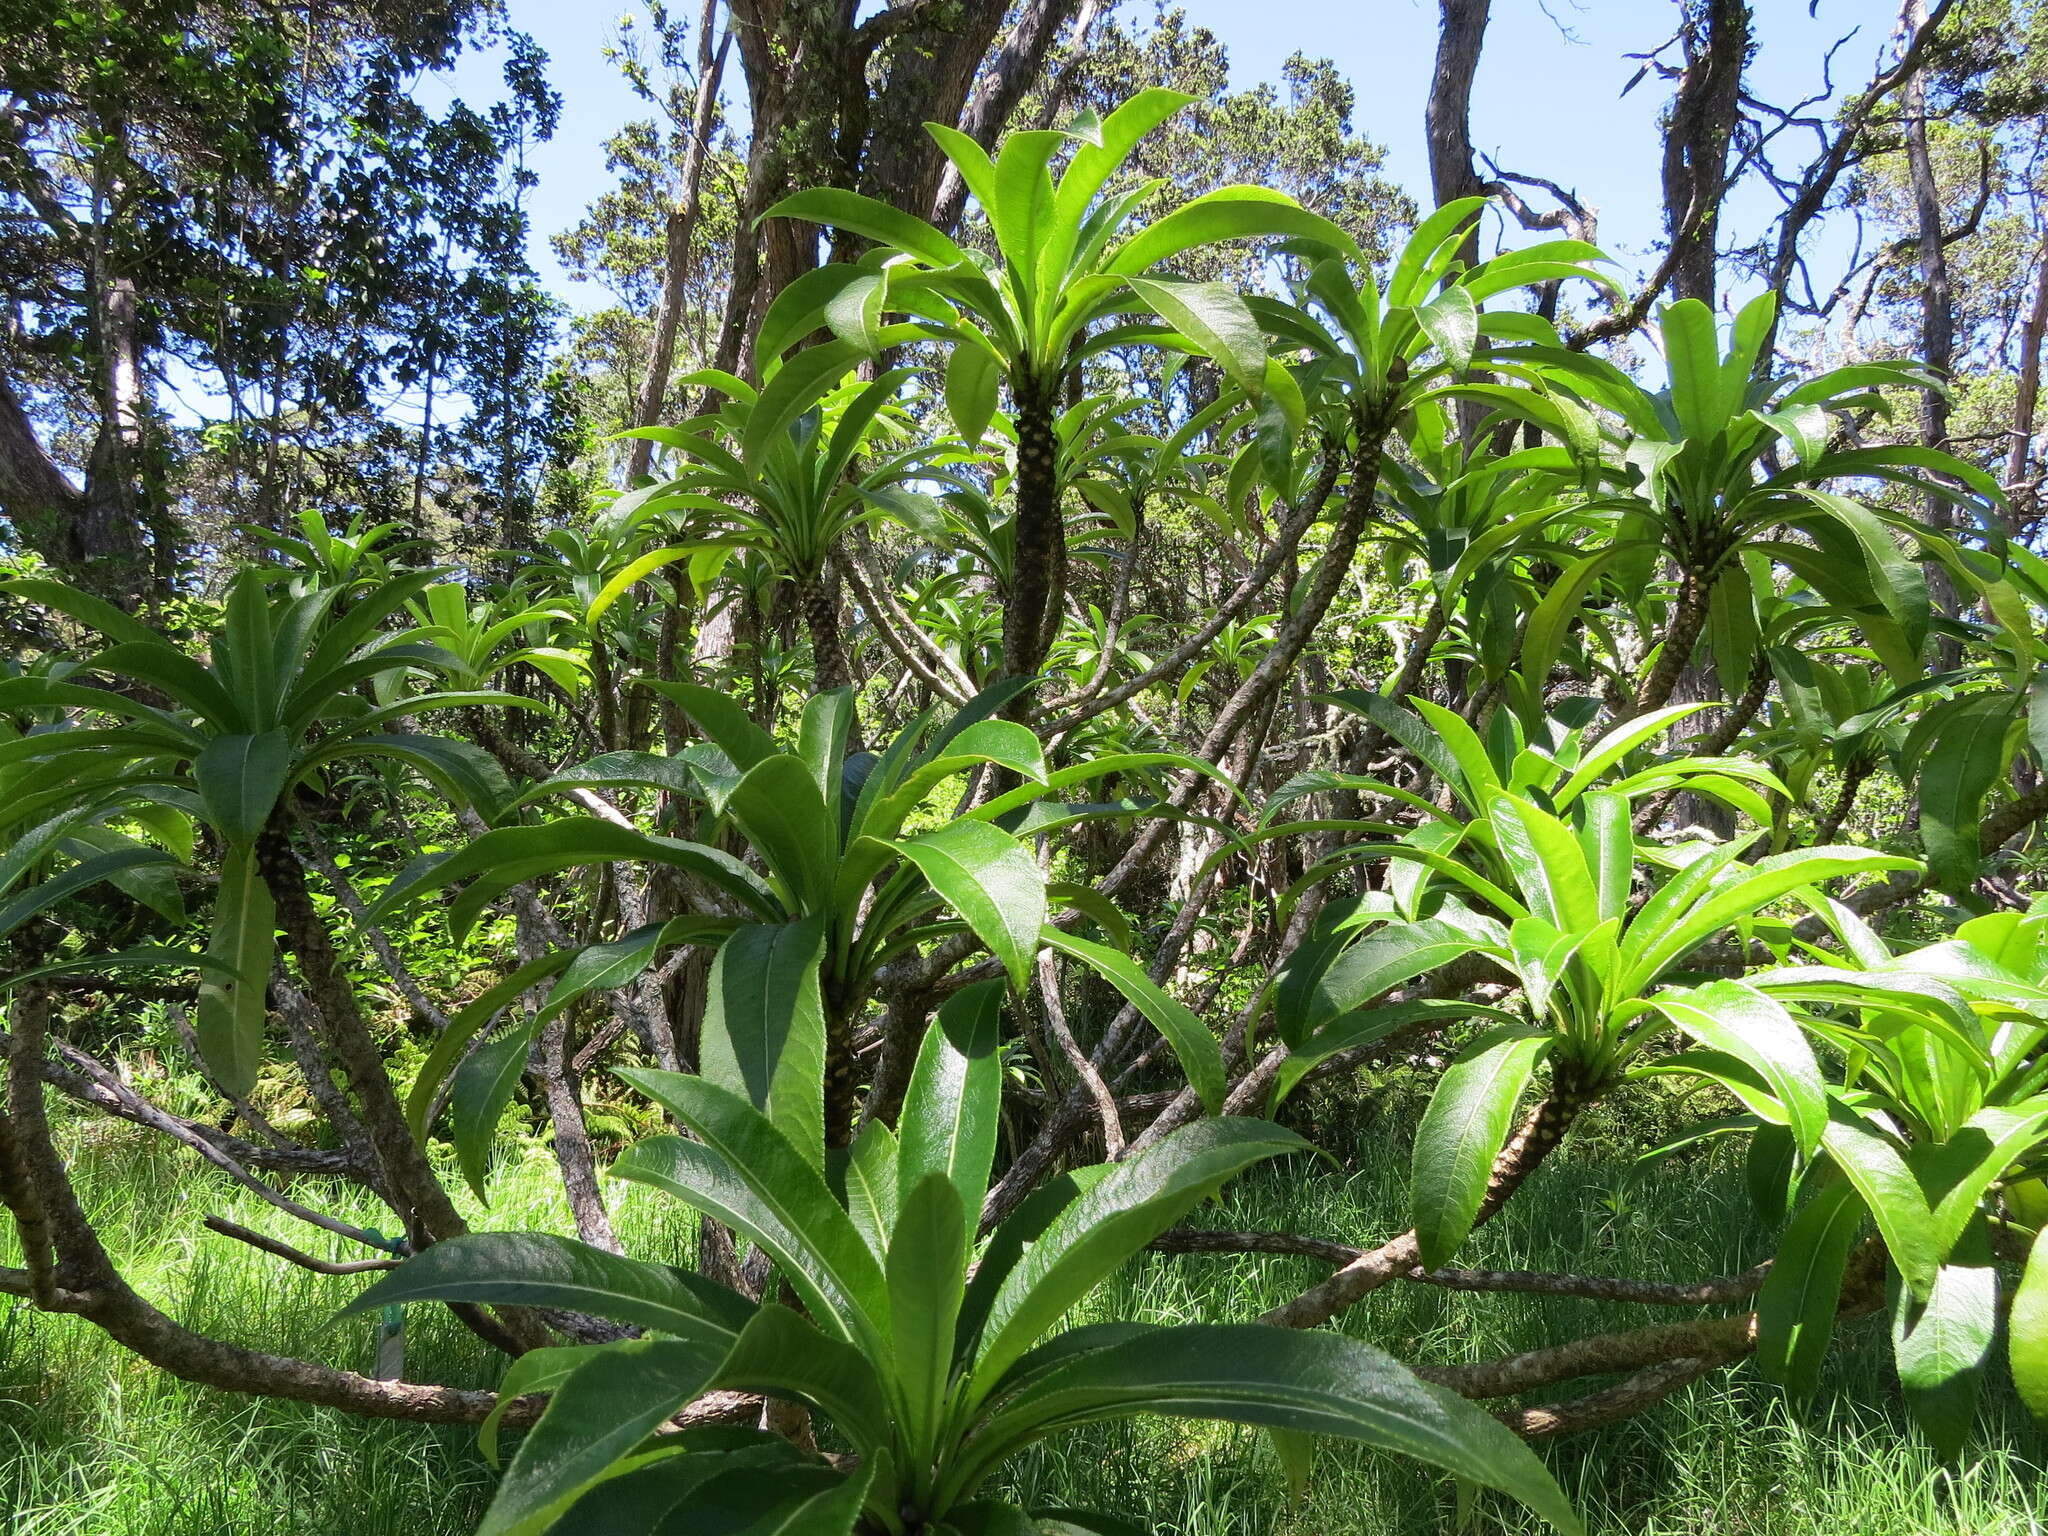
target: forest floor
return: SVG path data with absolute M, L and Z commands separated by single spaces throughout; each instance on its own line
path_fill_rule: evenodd
M 181 1383 L 123 1353 L 88 1326 L 0 1299 L 0 1533 L 28 1536 L 467 1536 L 494 1481 L 468 1429 L 367 1422 L 322 1408 L 244 1398 Z M 1545 1458 L 1601 1536 L 2040 1536 L 2048 1527 L 2048 1444 L 2003 1389 L 1987 1398 L 1976 1439 L 1954 1472 L 1944 1472 L 1907 1425 L 1876 1321 L 1860 1324 L 1833 1357 L 1816 1403 L 1796 1417 L 1749 1366 L 1710 1377 L 1644 1417 L 1544 1449 Z M 1220 1425 L 1155 1421 L 1070 1435 L 1012 1464 L 1010 1483 L 1029 1502 L 1114 1509 L 1183 1536 L 1495 1536 L 1539 1527 L 1491 1496 L 1461 1514 L 1450 1480 L 1337 1444 L 1322 1448 L 1306 1495 L 1290 1502 L 1276 1458 L 1258 1434 Z M 74 1159 L 110 1245 L 145 1292 L 191 1326 L 222 1337 L 366 1369 L 372 1353 L 371 1319 L 331 1320 L 364 1280 L 311 1275 L 204 1230 L 201 1218 L 215 1212 L 324 1252 L 319 1238 L 130 1127 L 100 1121 L 73 1127 Z M 1632 1178 L 1630 1157 L 1597 1137 L 1562 1152 L 1460 1258 L 1467 1264 L 1690 1279 L 1740 1270 L 1769 1251 L 1770 1239 L 1748 1212 L 1737 1163 L 1703 1156 Z M 1394 1286 L 1352 1311 L 1344 1326 L 1410 1360 L 1454 1361 L 1502 1354 L 1651 1318 L 1646 1308 Z M 1221 1225 L 1274 1227 L 1362 1242 L 1389 1235 L 1402 1220 L 1406 1169 L 1385 1157 L 1335 1171 L 1298 1160 L 1248 1176 L 1211 1216 Z M 1090 1302 L 1090 1314 L 1167 1321 L 1244 1320 L 1317 1276 L 1317 1266 L 1294 1258 L 1146 1257 Z M 479 1226 L 570 1229 L 545 1147 L 508 1147 Z M 408 1333 L 408 1378 L 490 1386 L 487 1352 L 444 1313 L 425 1313 Z M 645 1188 L 611 1185 L 616 1220 L 632 1252 L 685 1261 L 696 1219 Z M 352 1221 L 374 1224 L 378 1214 L 358 1192 L 301 1181 L 294 1193 Z M 1323 1144 L 1388 1147 L 1387 1127 L 1352 1124 Z

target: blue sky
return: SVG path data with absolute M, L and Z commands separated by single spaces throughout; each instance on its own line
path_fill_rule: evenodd
M 1663 43 L 1676 23 L 1673 0 L 1496 0 L 1472 107 L 1474 143 L 1506 168 L 1558 179 L 1599 210 L 1602 245 L 1630 272 L 1640 271 L 1659 230 L 1657 115 L 1669 88 L 1653 76 L 1624 98 L 1619 92 L 1639 66 L 1624 56 Z M 1182 0 L 1192 20 L 1214 31 L 1229 51 L 1234 87 L 1278 79 L 1281 64 L 1294 50 L 1332 58 L 1357 89 L 1356 127 L 1387 149 L 1386 173 L 1412 191 L 1427 193 L 1422 114 L 1436 41 L 1436 0 Z M 616 31 L 621 5 L 509 0 L 510 23 L 534 36 L 550 55 L 549 75 L 564 98 L 562 123 L 553 141 L 537 147 L 530 161 L 540 181 L 531 198 L 533 262 L 552 288 L 576 309 L 604 303 L 602 291 L 569 282 L 546 245 L 548 236 L 577 222 L 585 205 L 609 184 L 601 144 L 644 105 L 625 88 L 601 52 Z M 1761 45 L 1749 79 L 1753 92 L 1784 105 L 1818 91 L 1828 45 L 1857 29 L 1836 59 L 1835 82 L 1852 88 L 1865 79 L 1896 25 L 1896 0 L 1819 0 L 1810 18 L 1807 0 L 1754 0 Z M 496 58 L 482 54 L 423 88 L 425 95 L 486 100 L 498 89 Z M 1769 191 L 1754 183 L 1734 200 L 1729 217 L 1736 235 L 1759 230 L 1777 206 Z M 728 102 L 744 98 L 735 55 L 727 79 Z M 1125 0 L 1127 17 L 1149 14 L 1151 0 Z M 1845 233 L 1824 237 L 1846 249 Z

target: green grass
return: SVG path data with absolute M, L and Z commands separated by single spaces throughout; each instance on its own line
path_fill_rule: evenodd
M 468 1429 L 379 1424 L 308 1406 L 248 1399 L 182 1384 L 127 1356 L 88 1326 L 0 1300 L 0 1532 L 15 1536 L 465 1536 L 493 1482 Z M 1816 1405 L 1796 1419 L 1746 1367 L 1709 1378 L 1649 1415 L 1543 1452 L 1598 1533 L 1637 1536 L 2041 1536 L 2044 1441 L 2006 1391 L 1990 1393 L 1976 1442 L 1954 1474 L 1942 1472 L 1906 1426 L 1876 1324 L 1861 1324 L 1836 1354 Z M 1258 1435 L 1221 1426 L 1164 1421 L 1083 1432 L 1039 1449 L 1010 1468 L 1011 1490 L 1032 1500 L 1151 1514 L 1159 1529 L 1189 1536 L 1357 1536 L 1537 1530 L 1504 1502 L 1487 1498 L 1462 1516 L 1447 1481 L 1386 1458 L 1325 1446 L 1306 1497 L 1290 1505 L 1272 1454 Z M 74 1129 L 76 1168 L 111 1244 L 142 1291 L 192 1326 L 237 1341 L 365 1369 L 373 1344 L 368 1320 L 329 1321 L 362 1280 L 311 1276 L 204 1231 L 200 1219 L 213 1211 L 340 1257 L 348 1255 L 128 1127 L 98 1123 Z M 1631 1184 L 1624 1150 L 1598 1129 L 1566 1151 L 1473 1243 L 1469 1263 L 1692 1278 L 1742 1267 L 1768 1251 L 1729 1169 L 1698 1160 Z M 1347 1314 L 1344 1326 L 1413 1360 L 1454 1361 L 1525 1349 L 1590 1330 L 1679 1314 L 1581 1302 L 1470 1296 L 1399 1285 Z M 1399 1162 L 1381 1156 L 1341 1171 L 1296 1160 L 1245 1179 L 1216 1218 L 1229 1225 L 1270 1225 L 1365 1242 L 1398 1226 L 1405 1189 Z M 1242 1319 L 1317 1276 L 1314 1265 L 1282 1258 L 1170 1257 L 1139 1262 L 1091 1304 L 1091 1312 L 1166 1321 Z M 486 1225 L 569 1228 L 545 1150 L 529 1146 L 499 1170 Z M 448 1316 L 422 1310 L 409 1336 L 408 1377 L 489 1386 L 488 1354 Z M 617 1223 L 635 1253 L 686 1258 L 695 1220 L 645 1189 L 613 1186 Z M 297 1196 L 356 1222 L 375 1223 L 378 1212 L 351 1191 L 302 1180 Z M 1322 1128 L 1329 1144 L 1387 1147 L 1391 1113 L 1381 1123 Z

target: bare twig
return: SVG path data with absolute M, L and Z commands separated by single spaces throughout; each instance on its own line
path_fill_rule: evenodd
M 340 1276 L 394 1269 L 403 1261 L 396 1259 L 385 1259 L 337 1262 L 319 1259 L 277 1239 L 272 1238 L 217 1215 L 208 1215 L 202 1223 L 210 1230 L 286 1260 L 297 1266 L 319 1274 Z

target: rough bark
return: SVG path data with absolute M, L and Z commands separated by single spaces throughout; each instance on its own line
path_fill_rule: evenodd
M 1679 35 L 1684 61 L 1667 119 L 1661 172 L 1666 230 L 1675 259 L 1669 279 L 1675 297 L 1700 299 L 1712 307 L 1716 292 L 1718 219 L 1728 184 L 1728 155 L 1740 105 L 1743 72 L 1751 46 L 1751 15 L 1743 0 L 1688 0 Z
M 1064 545 L 1052 382 L 1020 377 L 1014 381 L 1018 442 L 1017 453 L 1014 575 L 1004 612 L 1003 635 L 1004 671 L 1009 676 L 1035 676 L 1045 656 L 1046 615 L 1059 611 L 1058 579 Z
M 281 817 L 257 841 L 259 871 L 274 898 L 285 947 L 295 962 L 327 1034 L 327 1042 L 350 1085 L 380 1167 L 384 1185 L 400 1203 L 409 1242 L 417 1249 L 467 1230 L 406 1121 L 379 1050 L 309 890 Z
M 599 1182 L 595 1155 L 583 1114 L 578 1075 L 571 1061 L 569 1020 L 560 1013 L 544 1026 L 537 1044 L 536 1063 L 553 1134 L 553 1148 L 565 1192 L 580 1238 L 586 1243 L 616 1254 L 624 1251 L 611 1225 Z
M 659 424 L 671 374 L 686 297 L 691 248 L 701 208 L 702 179 L 722 75 L 732 36 L 729 26 L 714 47 L 712 40 L 718 0 L 705 0 L 698 27 L 698 87 L 681 176 L 682 188 L 678 204 L 669 211 L 665 224 L 663 280 L 647 362 L 635 399 L 632 426 L 647 427 Z M 630 440 L 626 477 L 628 485 L 649 472 L 654 444 L 645 438 Z
M 1671 699 L 1708 619 L 1710 587 L 1688 568 L 1683 574 L 1657 659 L 1643 680 L 1633 704 L 1632 715 L 1641 715 L 1662 707 Z
M 1491 0 L 1439 0 L 1440 30 L 1430 91 L 1425 108 L 1425 128 L 1433 198 L 1436 206 L 1485 193 L 1486 185 L 1475 168 L 1469 121 L 1471 93 L 1488 23 Z M 1477 264 L 1478 235 L 1476 224 L 1459 252 L 1468 266 Z
M 2039 486 L 2027 487 L 2033 452 L 2033 440 L 2040 395 L 2044 335 L 2048 335 L 2048 243 L 2044 243 L 2039 257 L 2032 302 L 2020 335 L 2018 371 L 2010 441 L 2003 480 L 2010 494 L 2026 496 L 2029 503 L 2038 508 L 2041 500 Z
M 141 524 L 118 484 L 126 457 L 111 426 L 103 426 L 87 468 L 85 488 L 76 486 L 43 446 L 23 402 L 4 378 L 0 378 L 0 511 L 21 542 L 81 587 L 125 606 L 133 606 L 143 590 L 148 564 Z

